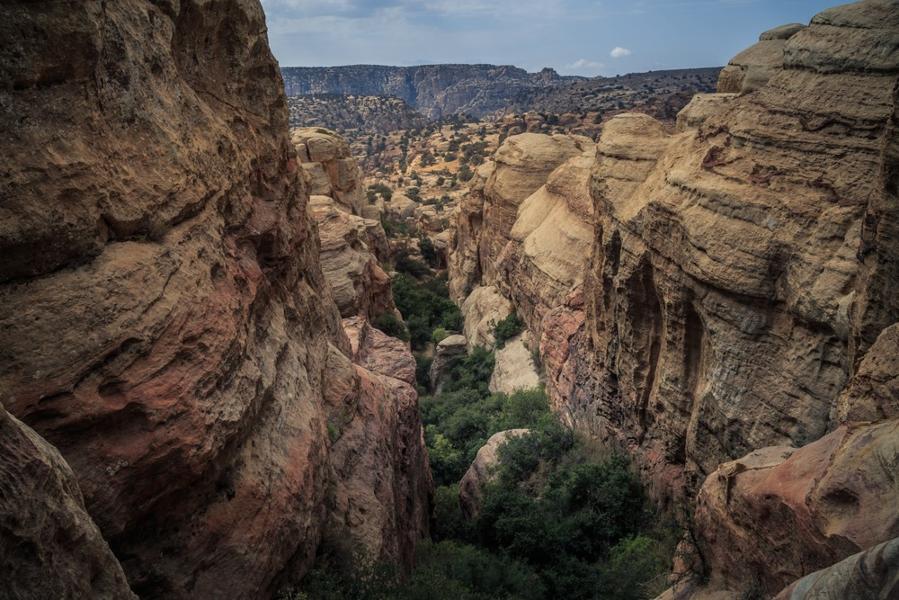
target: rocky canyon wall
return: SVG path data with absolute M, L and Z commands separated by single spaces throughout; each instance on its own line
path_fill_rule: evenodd
M 2 487 L 3 577 L 28 572 L 31 582 L 79 570 L 77 557 L 58 556 L 52 564 L 23 550 L 34 545 L 16 532 L 34 522 L 57 522 L 59 552 L 89 553 L 90 566 L 51 595 L 123 598 L 134 592 L 144 598 L 259 598 L 309 569 L 322 538 L 339 534 L 374 557 L 411 561 L 415 543 L 427 531 L 431 482 L 412 385 L 393 368 L 412 361 L 405 347 L 390 347 L 371 333 L 364 353 L 352 345 L 339 311 L 322 271 L 317 228 L 309 214 L 307 185 L 287 133 L 287 109 L 277 66 L 268 48 L 263 11 L 256 0 L 5 3 L 0 11 L 2 89 L 0 93 L 0 161 L 0 377 L 3 406 L 48 442 L 4 416 L 4 433 L 29 440 L 29 444 L 2 443 L 0 465 L 45 464 L 39 469 L 22 468 L 21 480 L 48 472 L 59 481 L 47 503 L 24 514 L 13 496 L 35 482 Z M 11 597 L 37 598 L 42 588 L 21 587 Z M 364 439 L 352 453 L 345 450 L 349 439 Z
M 771 596 L 797 578 L 899 535 L 895 513 L 883 518 L 862 506 L 897 505 L 899 497 L 888 473 L 897 468 L 894 324 L 899 318 L 894 289 L 898 283 L 897 120 L 899 85 L 899 6 L 895 1 L 870 0 L 823 11 L 807 27 L 790 25 L 761 35 L 759 46 L 739 55 L 721 74 L 720 93 L 698 95 L 679 116 L 676 131 L 643 114 L 622 114 L 605 123 L 591 161 L 559 149 L 525 169 L 534 179 L 515 175 L 507 189 L 500 180 L 512 157 L 528 162 L 524 136 L 509 138 L 491 165 L 484 167 L 459 212 L 450 266 L 451 290 L 460 299 L 488 285 L 517 310 L 538 342 L 554 409 L 576 429 L 630 451 L 659 504 L 679 507 L 694 537 L 691 544 L 698 557 L 688 570 L 705 571 L 721 589 L 739 596 L 755 585 Z M 762 527 L 761 536 L 800 529 L 804 534 L 747 542 L 746 530 Z M 826 486 L 815 476 L 815 461 L 830 461 Z M 848 483 L 854 471 L 863 473 L 864 483 Z M 869 465 L 860 458 L 867 451 L 879 457 Z M 676 594 L 688 595 L 696 589 L 685 585 Z

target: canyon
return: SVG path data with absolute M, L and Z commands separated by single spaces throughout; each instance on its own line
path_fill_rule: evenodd
M 447 490 L 469 523 L 482 510 L 509 443 L 531 439 L 529 428 L 513 425 L 489 435 L 460 472 L 457 488 L 437 487 L 431 411 L 455 392 L 462 361 L 485 361 L 490 399 L 545 389 L 553 420 L 578 443 L 626 458 L 654 511 L 676 521 L 677 549 L 666 561 L 662 600 L 893 598 L 899 594 L 899 302 L 893 292 L 899 280 L 899 9 L 896 0 L 865 0 L 820 12 L 807 24 L 774 28 L 720 70 L 689 70 L 589 80 L 487 65 L 392 67 L 279 68 L 269 49 L 263 8 L 257 0 L 98 1 L 41 6 L 16 1 L 0 7 L 0 70 L 6 83 L 0 91 L 0 190 L 0 598 L 287 598 L 328 560 L 396 565 L 401 578 L 414 574 L 440 518 L 439 494 Z M 421 291 L 436 325 L 403 308 Z

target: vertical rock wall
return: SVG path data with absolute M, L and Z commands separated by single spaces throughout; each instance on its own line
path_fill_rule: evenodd
M 277 66 L 268 48 L 263 11 L 256 0 L 218 0 L 79 2 L 58 0 L 44 3 L 10 2 L 0 7 L 0 31 L 6 41 L 0 53 L 0 127 L 3 131 L 0 220 L 0 387 L 6 408 L 58 448 L 74 472 L 89 512 L 120 562 L 134 591 L 145 598 L 257 598 L 271 592 L 280 577 L 301 574 L 311 563 L 328 519 L 328 496 L 345 471 L 334 467 L 324 387 L 331 349 L 352 353 L 321 271 L 317 232 L 306 211 L 308 198 L 287 133 L 287 110 Z M 371 548 L 381 557 L 410 560 L 415 541 L 427 528 L 429 476 L 412 392 L 406 390 L 397 415 L 385 415 L 385 428 L 401 422 L 404 431 L 373 430 L 387 449 L 371 460 L 371 469 L 396 472 L 394 486 L 377 498 L 385 513 L 397 509 L 395 522 Z M 363 395 L 376 399 L 392 393 L 393 384 L 373 382 Z

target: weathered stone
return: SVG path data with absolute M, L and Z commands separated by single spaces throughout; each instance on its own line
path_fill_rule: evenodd
M 86 510 L 75 476 L 60 454 L 30 428 L 10 415 L 0 405 L 0 574 L 2 578 L 2 597 L 11 600 L 29 600 L 43 598 L 93 598 L 105 600 L 137 599 L 129 587 L 121 566 Z
M 356 161 L 352 158 L 348 142 L 337 133 L 323 128 L 310 127 L 291 129 L 291 141 L 297 151 L 301 166 L 307 177 L 311 194 L 330 196 L 344 210 L 360 216 L 366 204 L 362 173 Z
M 495 326 L 512 312 L 511 304 L 495 287 L 486 286 L 475 288 L 462 304 L 461 310 L 464 320 L 464 334 L 467 340 L 469 349 L 480 347 L 492 349 L 495 343 L 494 332 Z
M 496 350 L 494 370 L 489 383 L 489 392 L 511 394 L 517 391 L 537 388 L 542 384 L 530 351 L 524 341 L 529 335 L 525 333 L 506 342 L 504 347 Z
M 371 320 L 382 314 L 395 312 L 390 278 L 380 266 L 375 251 L 386 253 L 387 242 L 385 234 L 378 221 L 364 219 L 338 209 L 335 200 L 326 196 L 311 196 L 309 204 L 309 211 L 318 228 L 321 246 L 320 255 L 322 271 L 342 316 L 364 315 Z
M 895 538 L 847 558 L 832 566 L 808 575 L 776 595 L 775 600 L 818 600 L 875 599 L 886 599 L 899 597 L 899 538 Z
M 802 448 L 774 447 L 757 450 L 738 460 L 723 464 L 707 478 L 698 496 L 694 522 L 700 549 L 711 575 L 709 587 L 748 592 L 753 585 L 771 596 L 803 576 L 884 541 L 899 536 L 899 492 L 895 484 L 895 474 L 899 468 L 899 419 L 874 425 L 845 426 Z
M 457 335 L 449 336 L 437 344 L 429 372 L 429 378 L 432 393 L 439 394 L 443 387 L 448 370 L 455 361 L 464 356 L 467 352 L 467 341 L 464 335 Z
M 278 580 L 302 575 L 312 564 L 328 519 L 327 490 L 352 483 L 333 478 L 348 471 L 334 468 L 328 434 L 323 381 L 329 380 L 329 347 L 351 352 L 319 263 L 319 245 L 295 151 L 287 136 L 287 109 L 275 62 L 268 48 L 263 10 L 257 0 L 155 2 L 94 0 L 74 3 L 5 3 L 0 10 L 0 66 L 6 82 L 0 114 L 3 205 L 0 219 L 0 383 L 7 408 L 60 450 L 77 478 L 88 512 L 118 556 L 133 590 L 143 598 L 256 598 L 272 594 Z M 382 423 L 368 435 L 401 436 L 371 445 L 398 490 L 419 490 L 426 476 L 409 390 L 380 393 L 373 386 L 366 402 L 384 411 Z M 410 558 L 428 495 L 401 492 L 402 506 L 384 508 L 396 516 L 381 541 L 366 537 L 387 554 Z M 351 166 L 338 158 L 328 173 L 333 189 L 350 194 Z M 97 540 L 68 544 L 86 557 L 58 557 L 60 567 L 96 556 Z M 303 161 L 332 160 L 328 148 L 313 140 Z M 99 571 L 96 586 L 113 585 Z M 393 422 L 406 432 L 385 431 Z

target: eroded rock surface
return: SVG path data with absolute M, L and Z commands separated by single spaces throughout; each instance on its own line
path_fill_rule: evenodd
M 366 202 L 363 186 L 363 176 L 358 164 L 351 154 L 348 142 L 338 134 L 327 129 L 311 127 L 312 128 L 296 128 L 291 131 L 291 142 L 295 146 L 298 158 L 311 194 L 316 195 L 330 196 L 345 210 L 356 215 L 361 215 Z
M 433 487 L 418 409 L 418 398 L 415 389 L 415 361 L 405 344 L 371 327 L 360 317 L 343 321 L 352 344 L 352 360 L 332 346 L 329 356 L 324 393 L 331 446 L 330 457 L 334 486 L 329 502 L 329 519 L 325 537 L 332 546 L 341 545 L 375 559 L 396 560 L 408 567 L 412 567 L 417 541 L 428 534 L 430 515 L 430 498 Z
M 464 332 L 469 348 L 480 347 L 492 349 L 495 343 L 494 333 L 495 325 L 512 313 L 512 304 L 499 291 L 495 286 L 482 286 L 473 290 L 462 304 L 461 309 L 464 320 Z
M 801 446 L 823 436 L 832 425 L 831 414 L 856 365 L 884 328 L 899 319 L 893 295 L 885 291 L 895 277 L 896 238 L 885 235 L 895 224 L 896 69 L 885 63 L 878 49 L 891 39 L 899 18 L 894 4 L 872 1 L 826 11 L 784 42 L 783 66 L 752 94 L 700 100 L 702 109 L 690 105 L 675 135 L 646 115 L 623 115 L 608 122 L 599 143 L 593 181 L 595 243 L 584 293 L 585 326 L 571 337 L 567 362 L 552 369 L 566 380 L 548 383 L 556 405 L 579 427 L 601 437 L 611 436 L 636 452 L 662 497 L 692 490 L 721 463 L 765 446 Z M 836 113 L 844 126 L 830 127 Z
M 3 575 L 2 597 L 11 600 L 27 600 L 39 598 L 95 598 L 99 600 L 124 600 L 136 598 L 129 587 L 121 566 L 86 509 L 75 476 L 58 451 L 27 426 L 8 414 L 0 405 L 0 549 L 0 571 Z
M 381 266 L 378 259 L 378 253 L 386 259 L 387 239 L 380 222 L 353 215 L 339 209 L 332 198 L 325 196 L 311 196 L 309 204 L 310 213 L 317 224 L 321 246 L 320 257 L 322 272 L 342 316 L 362 315 L 372 320 L 382 314 L 395 312 L 390 277 Z
M 895 474 L 899 468 L 899 421 L 893 420 L 874 425 L 845 426 L 802 448 L 777 447 L 763 448 L 735 461 L 722 464 L 705 482 L 698 496 L 694 520 L 702 555 L 712 575 L 709 586 L 747 592 L 752 584 L 772 596 L 805 574 L 831 565 L 851 555 L 899 535 L 899 492 L 895 485 Z
M 0 116 L 3 204 L 0 219 L 0 383 L 7 409 L 58 448 L 73 470 L 89 513 L 119 558 L 133 590 L 143 598 L 256 598 L 272 593 L 277 577 L 297 577 L 310 567 L 329 517 L 326 497 L 332 486 L 354 487 L 355 471 L 333 465 L 344 460 L 332 451 L 323 389 L 332 349 L 352 353 L 319 263 L 319 245 L 294 149 L 287 136 L 287 110 L 276 65 L 268 48 L 263 11 L 257 0 L 156 2 L 123 1 L 5 5 L 0 10 L 0 31 L 6 41 L 0 55 L 5 88 Z M 417 492 L 424 477 L 409 390 L 368 382 L 381 376 L 353 376 L 371 388 L 359 401 L 361 406 L 379 405 L 381 421 L 367 430 L 375 455 L 358 458 L 384 470 L 404 506 L 389 507 L 391 496 L 378 495 L 393 520 L 363 546 L 410 557 L 427 499 Z M 331 147 L 315 138 L 302 160 L 329 162 Z M 350 166 L 337 152 L 334 167 L 341 182 Z
M 832 566 L 807 576 L 787 588 L 776 596 L 774 600 L 842 600 L 850 598 L 868 598 L 887 599 L 899 596 L 899 579 L 896 574 L 899 567 L 899 537 L 854 555 Z
M 440 394 L 449 372 L 454 362 L 465 356 L 467 352 L 467 341 L 464 335 L 457 335 L 451 335 L 442 340 L 436 345 L 433 360 L 429 372 L 429 376 L 431 391 L 435 394 Z
M 899 54 L 896 49 L 899 14 L 895 1 L 869 0 L 824 11 L 806 27 L 786 26 L 763 34 L 759 46 L 738 57 L 722 75 L 719 94 L 700 94 L 679 114 L 675 130 L 645 114 L 622 114 L 605 122 L 589 178 L 592 218 L 587 212 L 589 235 L 576 237 L 591 244 L 585 277 L 565 279 L 571 288 L 554 287 L 537 264 L 551 257 L 547 248 L 526 256 L 531 221 L 551 226 L 530 203 L 550 188 L 520 196 L 520 189 L 495 185 L 500 162 L 483 166 L 459 210 L 454 248 L 449 260 L 451 292 L 461 299 L 488 285 L 508 299 L 538 337 L 552 407 L 577 430 L 630 451 L 659 505 L 678 504 L 690 510 L 703 481 L 728 499 L 692 534 L 718 537 L 700 542 L 713 576 L 733 571 L 732 588 L 758 575 L 770 595 L 798 578 L 894 536 L 895 518 L 879 511 L 899 501 L 883 473 L 896 465 L 884 419 L 895 419 L 896 333 L 899 305 L 894 289 L 899 278 Z M 734 491 L 763 471 L 778 474 L 764 496 L 742 504 L 713 484 L 725 465 L 755 452 L 770 463 L 736 475 Z M 807 478 L 823 455 L 857 458 L 859 466 L 840 465 L 827 476 L 842 481 L 805 506 L 784 498 L 802 488 L 818 490 Z M 852 450 L 855 443 L 875 443 L 852 421 L 866 421 L 883 443 L 870 463 Z M 821 446 L 844 436 L 848 445 L 829 455 Z M 580 178 L 575 168 L 565 180 L 572 185 Z M 566 189 L 562 196 L 577 199 L 576 189 Z M 857 501 L 873 508 L 854 512 Z M 576 153 L 559 163 L 580 161 Z
M 489 383 L 489 391 L 496 393 L 512 394 L 517 391 L 538 388 L 541 382 L 532 354 L 525 341 L 530 336 L 526 333 L 507 341 L 503 348 L 496 350 L 494 370 Z

